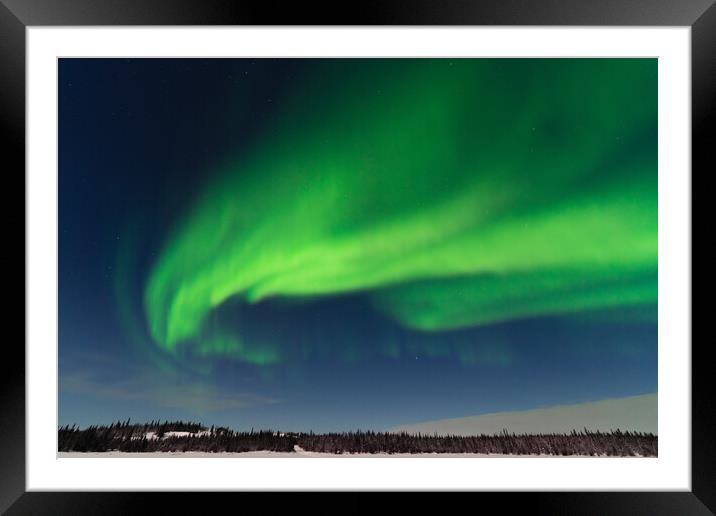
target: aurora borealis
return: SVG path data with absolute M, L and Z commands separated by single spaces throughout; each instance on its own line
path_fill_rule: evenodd
M 307 131 L 288 121 L 246 160 L 226 166 L 227 171 L 205 192 L 160 257 L 146 288 L 146 306 L 152 337 L 169 350 L 182 340 L 203 338 L 209 313 L 232 296 L 250 303 L 278 296 L 321 296 L 368 290 L 375 305 L 407 326 L 427 330 L 454 328 L 538 315 L 656 302 L 657 226 L 655 128 L 656 91 L 648 88 L 656 73 L 653 62 L 492 60 L 451 62 L 421 61 L 388 66 L 371 62 L 331 64 L 325 76 L 332 91 L 316 93 L 342 108 L 316 115 L 312 103 L 287 108 L 287 118 L 304 121 Z M 387 85 L 381 89 L 344 79 L 347 65 L 360 77 L 381 72 Z M 519 91 L 505 87 L 520 78 Z
M 333 428 L 348 419 L 335 413 L 335 401 L 314 394 L 335 388 L 355 414 L 389 413 L 395 402 L 411 409 L 394 421 L 375 416 L 364 425 L 436 418 L 436 410 L 458 417 L 481 409 L 464 402 L 492 388 L 512 393 L 484 402 L 501 408 L 569 400 L 569 382 L 581 383 L 576 396 L 629 395 L 656 390 L 657 225 L 657 62 L 653 59 L 385 59 L 207 60 L 61 60 L 60 208 L 61 330 L 60 356 L 72 357 L 75 346 L 62 340 L 111 341 L 103 350 L 171 382 L 194 382 L 202 393 L 240 389 L 262 399 L 296 399 L 318 426 Z M 442 379 L 461 393 L 438 410 L 447 391 L 433 390 L 422 410 L 404 392 L 427 378 Z M 252 417 L 285 426 L 312 424 L 277 408 L 276 414 Z M 89 287 L 77 269 L 93 270 L 101 262 L 106 289 Z M 520 394 L 528 370 L 534 375 L 536 399 Z M 383 394 L 359 392 L 367 376 Z M 79 83 L 94 89 L 91 96 L 73 96 Z M 97 140 L 89 154 L 80 152 L 82 138 Z M 89 243 L 111 233 L 101 251 Z M 109 171 L 104 180 L 96 179 L 98 165 Z M 563 383 L 553 384 L 561 366 Z M 83 324 L 96 309 L 96 321 Z M 337 370 L 345 373 L 337 388 Z

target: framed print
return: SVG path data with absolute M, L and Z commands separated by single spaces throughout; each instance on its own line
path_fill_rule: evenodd
M 589 5 L 544 3 L 541 7 L 463 2 L 365 5 L 353 18 L 310 5 L 277 9 L 224 2 L 107 6 L 77 0 L 58 3 L 2 1 L 3 109 L 12 154 L 26 174 L 26 340 L 5 380 L 2 507 L 11 514 L 63 512 L 128 513 L 143 504 L 139 491 L 481 491 L 530 491 L 520 499 L 539 512 L 707 514 L 714 508 L 713 432 L 705 346 L 692 338 L 692 170 L 708 168 L 706 128 L 713 123 L 715 9 L 711 2 Z

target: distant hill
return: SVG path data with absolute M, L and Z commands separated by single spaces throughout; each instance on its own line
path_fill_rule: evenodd
M 552 433 L 568 433 L 574 429 L 606 432 L 617 429 L 658 434 L 657 401 L 657 393 L 568 405 L 564 405 L 521 411 L 492 413 L 481 415 L 417 423 L 390 428 L 388 432 L 400 432 L 447 435 L 445 434 L 459 435 L 496 434 L 505 429 L 512 433 L 527 433 L 531 434 Z

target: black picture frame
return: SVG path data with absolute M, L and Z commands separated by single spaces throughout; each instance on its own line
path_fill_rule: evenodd
M 692 114 L 692 178 L 716 170 L 711 153 L 713 142 L 708 136 L 714 128 L 716 97 L 716 6 L 712 0 L 366 0 L 362 2 L 279 2 L 269 0 L 0 0 L 0 123 L 4 136 L 6 180 L 24 177 L 25 157 L 25 28 L 31 26 L 134 25 L 470 25 L 691 26 Z M 692 490 L 688 492 L 479 493 L 480 503 L 497 500 L 503 510 L 529 506 L 529 512 L 556 514 L 713 514 L 716 510 L 716 403 L 712 395 L 712 366 L 708 358 L 708 342 L 692 341 Z M 163 497 L 162 504 L 181 504 L 182 510 L 202 513 L 208 501 L 184 494 L 25 492 L 25 387 L 24 350 L 18 341 L 6 341 L 2 367 L 0 402 L 0 510 L 12 514 L 132 514 L 146 510 L 148 498 Z M 366 497 L 352 493 L 340 512 L 366 511 L 373 503 Z M 237 495 L 225 493 L 222 499 Z

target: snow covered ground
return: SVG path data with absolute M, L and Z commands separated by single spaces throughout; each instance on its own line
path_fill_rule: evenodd
M 173 436 L 178 437 L 193 436 L 197 436 L 210 435 L 210 430 L 204 430 L 196 433 L 185 431 L 177 431 L 165 432 L 162 440 Z M 155 432 L 151 431 L 145 434 L 146 439 L 150 440 L 154 440 L 159 439 Z M 131 439 L 141 439 L 141 436 L 135 436 Z
M 338 455 L 334 454 L 302 451 L 294 453 L 264 451 L 237 453 L 180 452 L 163 452 L 141 453 L 119 452 L 113 451 L 109 452 L 90 452 L 86 453 L 76 452 L 59 452 L 56 457 L 60 459 L 71 458 L 330 458 L 468 458 L 564 458 L 580 458 L 580 456 L 571 456 L 561 457 L 550 455 L 515 455 L 493 454 L 440 454 L 434 453 L 412 454 L 348 454 Z M 612 457 L 616 459 L 625 457 Z
M 159 452 L 143 453 L 121 452 L 116 451 L 104 452 L 61 452 L 57 454 L 57 458 L 196 458 L 489 458 L 578 458 L 583 456 L 570 456 L 560 457 L 552 455 L 522 455 L 488 454 L 450 453 L 389 454 L 385 453 L 370 454 L 366 453 L 346 454 L 335 454 L 305 451 L 297 445 L 294 446 L 295 453 L 266 451 L 235 453 L 222 452 L 218 453 L 202 452 Z

